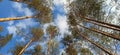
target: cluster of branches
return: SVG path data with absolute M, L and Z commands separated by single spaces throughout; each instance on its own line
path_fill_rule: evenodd
M 114 55 L 109 49 L 105 48 L 99 44 L 94 41 L 93 41 L 88 37 L 90 33 L 90 32 L 88 32 L 85 30 L 94 31 L 92 32 L 91 33 L 94 34 L 96 33 L 92 33 L 95 32 L 99 34 L 106 36 L 104 37 L 109 37 L 116 40 L 120 41 L 120 37 L 119 35 L 115 35 L 111 33 L 106 32 L 96 28 L 99 27 L 104 27 L 108 29 L 112 29 L 116 31 L 120 32 L 120 26 L 115 25 L 100 21 L 97 20 L 101 20 L 105 17 L 102 16 L 104 16 L 104 12 L 102 12 L 103 7 L 102 6 L 102 2 L 104 1 L 90 0 L 77 0 L 75 1 L 74 1 L 69 5 L 70 11 L 68 14 L 68 19 L 69 21 L 68 22 L 70 27 L 71 33 L 72 31 L 72 36 L 73 36 L 75 37 L 70 37 L 68 36 L 64 38 L 62 42 L 69 47 L 66 48 L 66 53 L 68 53 L 70 55 L 77 55 L 77 53 L 75 49 L 72 48 L 74 48 L 73 45 L 72 45 L 68 43 L 73 43 L 73 39 L 76 38 L 80 37 L 80 39 L 78 40 L 84 39 L 91 43 L 92 44 L 99 48 L 106 53 L 110 55 Z M 52 17 L 51 13 L 51 9 L 47 6 L 44 0 L 34 0 L 30 1 L 24 0 L 26 1 L 22 0 L 14 0 L 12 1 L 27 3 L 30 8 L 34 8 L 36 13 L 35 15 L 31 16 L 27 16 L 11 18 L 2 18 L 1 17 L 0 22 L 14 20 L 21 20 L 31 18 L 37 18 L 40 23 L 48 23 L 52 21 L 51 19 Z M 25 50 L 32 42 L 37 41 L 39 40 L 41 36 L 43 36 L 44 33 L 42 29 L 38 28 L 36 29 L 34 29 L 31 31 L 34 37 L 30 39 L 30 41 L 25 45 L 23 46 L 25 47 L 20 47 L 19 53 L 18 51 L 17 54 L 20 55 L 25 51 Z M 51 36 L 55 36 L 58 31 L 57 30 L 55 26 L 50 26 L 49 28 L 48 26 L 47 33 L 51 34 L 49 36 L 50 39 L 48 43 L 48 50 L 47 55 L 50 55 L 50 46 L 52 45 L 51 42 L 50 42 L 53 37 Z M 89 50 L 81 49 L 81 53 L 83 50 L 87 51 Z M 90 27 L 87 27 L 87 24 L 90 24 Z M 93 54 L 91 53 L 89 52 L 89 54 Z M 36 46 L 39 48 L 41 47 Z M 19 48 L 15 47 L 18 49 L 19 49 Z M 94 24 L 93 26 L 91 25 Z M 98 26 L 95 26 L 96 25 Z M 93 27 L 95 28 L 92 28 Z
M 116 40 L 120 40 L 120 36 L 118 35 L 116 35 L 102 31 L 103 30 L 96 29 L 96 25 L 95 27 L 96 24 L 98 28 L 99 27 L 101 26 L 104 27 L 108 29 L 112 29 L 119 32 L 120 30 L 120 26 L 115 25 L 107 23 L 106 24 L 107 20 L 106 22 L 99 21 L 97 20 L 102 20 L 104 17 L 103 18 L 104 12 L 102 12 L 102 8 L 101 4 L 102 6 L 102 1 L 90 0 L 83 0 L 85 1 L 79 0 L 78 0 L 74 1 L 74 2 L 70 4 L 70 9 L 71 7 L 69 14 L 68 13 L 69 18 L 67 19 L 69 19 L 68 23 L 70 24 L 71 29 L 76 29 L 72 31 L 77 34 L 75 35 L 78 36 L 83 37 L 83 38 L 92 44 L 96 46 L 105 52 L 110 55 L 114 55 L 111 51 L 105 48 L 99 44 L 96 43 L 87 37 L 87 35 L 88 37 L 90 33 L 92 31 L 94 31 L 90 34 L 94 34 L 93 32 L 97 32 L 96 33 L 104 35 L 104 36 L 109 38 L 109 37 L 114 39 Z M 89 30 L 90 32 L 89 32 L 86 31 L 85 30 Z M 87 25 L 88 23 L 89 25 L 89 26 Z M 95 24 L 94 25 L 94 26 L 91 25 Z M 83 30 L 85 31 L 83 31 L 81 30 Z M 98 34 L 97 36 L 99 36 Z M 93 27 L 95 28 L 92 28 Z

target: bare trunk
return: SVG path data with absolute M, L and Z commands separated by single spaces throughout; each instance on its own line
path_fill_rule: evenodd
M 82 34 L 79 34 L 88 41 L 96 46 L 110 55 L 113 55 L 113 53 L 112 53 L 107 49 L 106 49 L 100 45 L 91 40 L 87 37 Z
M 52 33 L 51 33 L 49 38 L 50 38 L 49 42 L 50 41 L 48 44 L 48 51 L 47 55 L 50 55 L 50 46 L 51 48 L 50 44 L 51 45 Z
M 103 22 L 99 21 L 89 18 L 79 15 L 80 17 L 86 19 L 84 20 L 94 24 L 104 27 L 109 28 L 115 30 L 120 31 L 120 26 L 115 25 Z
M 50 44 L 52 43 L 48 42 L 48 46 L 47 55 L 50 55 Z M 49 41 L 51 41 L 50 39 Z
M 17 20 L 21 20 L 25 19 L 32 18 L 32 16 L 22 16 L 24 17 L 20 17 L 8 18 L 0 18 L 0 22 L 8 21 Z
M 100 45 L 91 40 L 86 36 L 82 34 L 77 30 L 76 30 L 79 34 L 81 36 L 92 44 L 96 46 L 110 55 L 113 55 L 113 53 L 112 53 L 107 49 L 106 49 Z
M 107 32 L 102 31 L 95 29 L 91 29 L 81 25 L 78 26 L 81 26 L 83 28 L 96 32 L 101 34 L 115 39 L 120 40 L 120 36 L 115 35 L 107 33 Z
M 32 43 L 33 39 L 33 37 L 25 46 L 24 48 L 23 46 L 23 48 L 19 53 L 18 55 L 22 55 L 22 54 L 27 47 Z

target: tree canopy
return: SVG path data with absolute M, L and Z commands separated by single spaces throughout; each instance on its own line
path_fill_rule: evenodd
M 66 5 L 64 5 L 63 4 L 64 10 L 65 9 L 68 9 L 66 14 L 63 15 L 67 17 L 67 19 L 68 31 L 71 33 L 67 33 L 61 34 L 60 32 L 59 25 L 56 24 L 59 20 L 56 22 L 53 21 L 57 19 L 53 16 L 53 14 L 52 13 L 54 9 L 56 4 L 53 3 L 56 1 L 49 0 L 51 1 L 45 0 L 10 0 L 14 2 L 26 4 L 28 8 L 32 10 L 33 14 L 34 15 L 29 16 L 25 16 L 12 18 L 1 18 L 0 21 L 1 22 L 16 20 L 21 20 L 25 19 L 32 18 L 37 22 L 39 22 L 39 25 L 34 27 L 30 27 L 26 30 L 24 30 L 28 33 L 26 33 L 20 29 L 18 34 L 25 34 L 20 36 L 23 36 L 19 38 L 21 38 L 26 39 L 22 42 L 15 42 L 17 43 L 14 47 L 14 49 L 10 50 L 10 54 L 11 53 L 14 55 L 22 55 L 26 54 L 37 55 L 75 55 L 97 55 L 95 54 L 102 55 L 119 55 L 119 53 L 117 53 L 118 49 L 117 49 L 119 45 L 120 41 L 120 28 L 119 24 L 112 24 L 109 19 L 113 19 L 111 16 L 106 18 L 106 13 L 109 14 L 103 10 L 107 7 L 104 7 L 106 0 L 99 0 L 101 1 L 95 0 L 77 0 L 70 2 Z M 13 34 L 8 34 L 5 36 L 0 36 L 0 49 L 6 45 L 12 38 Z M 0 28 L 0 32 L 2 32 L 4 28 L 1 25 Z M 61 24 L 61 26 L 66 26 L 63 24 Z M 117 5 L 116 1 L 112 1 L 115 2 Z M 113 14 L 116 13 L 118 12 L 114 12 Z M 57 20 L 59 18 L 60 19 L 58 16 Z M 117 20 L 117 18 L 114 18 L 115 19 Z M 64 7 L 64 6 L 68 6 L 66 7 Z M 118 15 L 117 17 L 119 17 Z M 118 10 L 118 7 L 117 8 Z

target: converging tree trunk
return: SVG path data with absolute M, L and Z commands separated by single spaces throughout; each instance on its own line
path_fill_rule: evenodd
M 18 55 L 22 55 L 22 54 L 27 47 L 32 43 L 33 39 L 33 37 L 22 49 L 19 53 Z
M 115 30 L 120 31 L 120 26 L 115 25 L 103 22 L 99 21 L 89 18 L 85 17 L 80 15 L 81 19 L 86 19 L 84 20 L 94 24 L 108 28 Z
M 104 51 L 110 55 L 112 55 L 114 54 L 110 52 L 112 51 L 110 51 L 107 49 L 106 49 L 100 45 L 91 40 L 86 36 L 80 32 L 78 28 L 76 27 L 75 29 L 79 34 L 81 36 L 88 41 L 99 48 Z
M 23 16 L 21 17 L 15 17 L 11 18 L 13 17 L 9 18 L 0 18 L 0 22 L 9 21 L 17 20 L 21 20 L 31 18 L 33 18 L 33 16 Z
M 101 34 L 112 38 L 120 41 L 120 36 L 115 35 L 111 34 L 108 33 L 100 30 L 88 28 L 84 26 L 80 25 L 79 26 L 81 27 L 89 30 L 92 31 L 96 32 Z

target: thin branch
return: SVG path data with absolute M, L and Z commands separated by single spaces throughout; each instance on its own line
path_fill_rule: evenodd
M 26 47 L 23 47 L 21 51 L 20 51 L 18 55 L 21 55 L 28 46 L 32 43 L 33 39 L 33 38 L 24 46 Z
M 33 18 L 33 16 L 21 16 L 23 17 L 19 17 L 7 18 L 0 18 L 0 22 L 9 21 L 17 20 L 21 20 L 31 18 Z

